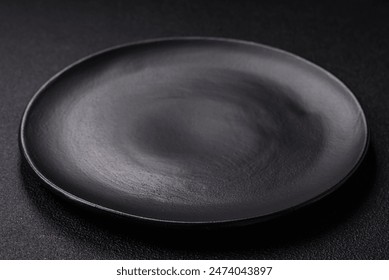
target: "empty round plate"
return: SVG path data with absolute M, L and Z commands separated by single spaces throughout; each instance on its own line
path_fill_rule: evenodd
M 337 79 L 326 71 L 303 59 L 284 51 L 258 44 L 234 40 L 210 38 L 172 38 L 144 42 L 116 47 L 85 58 L 62 71 L 43 86 L 29 103 L 22 120 L 20 136 L 22 152 L 32 168 L 49 186 L 71 200 L 120 215 L 152 221 L 171 223 L 201 224 L 260 221 L 317 200 L 336 188 L 353 172 L 363 157 L 367 146 L 367 128 L 363 111 L 352 93 Z

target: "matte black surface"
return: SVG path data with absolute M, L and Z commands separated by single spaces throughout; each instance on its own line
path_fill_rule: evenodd
M 341 3 L 291 3 L 247 1 L 203 1 L 199 2 L 167 1 L 155 3 L 151 1 L 84 1 L 63 3 L 58 1 L 3 1 L 0 5 L 1 32 L 0 57 L 0 113 L 1 117 L 0 128 L 0 191 L 0 258 L 252 258 L 358 258 L 389 258 L 389 176 L 388 124 L 389 114 L 388 81 L 389 58 L 387 52 L 389 48 L 389 7 L 385 1 L 353 1 Z M 348 183 L 320 202 L 283 219 L 255 226 L 215 232 L 167 231 L 116 222 L 100 216 L 84 214 L 84 210 L 73 208 L 44 188 L 21 160 L 17 139 L 20 119 L 27 103 L 42 84 L 54 74 L 77 59 L 109 46 L 156 37 L 181 35 L 222 36 L 253 41 L 278 47 L 300 55 L 322 66 L 340 78 L 356 95 L 364 109 L 371 132 L 371 148 L 363 165 Z
M 217 223 L 262 218 L 299 206 L 324 195 L 340 184 L 358 165 L 367 146 L 367 127 L 362 109 L 348 89 L 327 72 L 300 58 L 276 49 L 246 42 L 212 38 L 178 38 L 144 42 L 112 49 L 79 62 L 57 75 L 40 90 L 28 106 L 21 125 L 21 145 L 28 162 L 45 182 L 68 198 L 96 207 L 134 217 L 176 223 Z

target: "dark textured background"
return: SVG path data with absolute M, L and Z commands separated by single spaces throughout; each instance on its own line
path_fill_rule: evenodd
M 389 253 L 389 43 L 389 3 L 375 1 L 334 3 L 298 2 L 284 4 L 276 1 L 146 1 L 0 1 L 0 237 L 0 258 L 15 259 L 68 259 L 118 258 L 122 259 L 177 258 L 222 258 L 331 259 L 389 259 Z M 40 184 L 23 162 L 18 149 L 18 126 L 25 106 L 37 89 L 55 73 L 79 58 L 110 46 L 149 38 L 182 35 L 220 36 L 254 41 L 281 48 L 306 58 L 329 70 L 346 83 L 358 98 L 365 111 L 371 131 L 371 148 L 366 161 L 354 177 L 333 195 L 310 207 L 278 220 L 245 228 L 204 231 L 163 229 L 123 222 L 83 211 L 58 198 Z

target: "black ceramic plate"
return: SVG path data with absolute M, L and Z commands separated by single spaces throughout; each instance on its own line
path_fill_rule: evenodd
M 312 202 L 334 190 L 353 172 L 363 157 L 367 144 L 367 128 L 363 111 L 352 93 L 331 74 L 307 61 L 289 53 L 262 45 L 234 40 L 206 38 L 173 38 L 120 46 L 91 56 L 68 67 L 43 86 L 27 106 L 21 125 L 21 147 L 24 155 L 33 169 L 48 185 L 68 198 L 87 205 L 118 214 L 158 222 L 199 224 L 259 221 Z

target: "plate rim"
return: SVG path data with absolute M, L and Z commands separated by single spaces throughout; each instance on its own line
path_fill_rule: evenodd
M 322 67 L 298 55 L 288 51 L 264 44 L 240 39 L 219 37 L 197 36 L 175 36 L 171 37 L 161 37 L 120 44 L 106 48 L 83 57 L 70 64 L 58 72 L 45 82 L 33 95 L 25 107 L 19 127 L 19 147 L 24 158 L 34 173 L 52 190 L 64 198 L 74 202 L 79 205 L 89 207 L 107 213 L 112 214 L 142 222 L 149 222 L 159 224 L 182 225 L 243 225 L 266 221 L 289 213 L 312 204 L 332 193 L 345 183 L 355 172 L 358 169 L 366 155 L 370 144 L 370 131 L 364 111 L 358 99 L 348 87 L 339 79 L 333 74 Z M 288 56 L 308 65 L 318 70 L 339 85 L 347 92 L 354 102 L 361 115 L 364 131 L 364 146 L 355 164 L 348 173 L 340 181 L 323 192 L 309 199 L 290 207 L 267 214 L 260 215 L 253 217 L 208 221 L 186 221 L 163 219 L 148 217 L 132 214 L 117 210 L 94 203 L 72 194 L 51 181 L 42 174 L 36 166 L 30 156 L 27 147 L 25 137 L 25 128 L 28 116 L 33 105 L 40 95 L 44 93 L 48 87 L 64 74 L 84 62 L 104 54 L 117 50 L 135 46 L 169 41 L 203 41 L 232 43 L 253 46 L 268 50 Z

